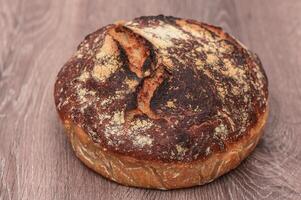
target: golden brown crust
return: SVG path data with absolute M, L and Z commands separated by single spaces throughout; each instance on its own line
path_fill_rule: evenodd
M 58 112 L 65 124 L 70 124 L 80 128 L 86 137 L 90 138 L 100 150 L 129 159 L 146 161 L 150 163 L 164 163 L 164 165 L 191 165 L 196 162 L 204 162 L 213 156 L 229 152 L 233 145 L 242 143 L 246 138 L 250 138 L 251 130 L 258 125 L 262 116 L 267 112 L 268 82 L 258 57 L 220 28 L 195 21 L 163 16 L 138 17 L 132 21 L 109 25 L 87 36 L 79 46 L 77 51 L 59 72 L 54 91 L 55 101 Z M 130 185 L 144 185 L 126 183 Z
M 165 190 L 170 189 L 182 188 L 205 184 L 226 173 L 238 166 L 253 150 L 256 146 L 262 134 L 262 132 L 268 116 L 268 110 L 262 114 L 255 126 L 250 129 L 250 134 L 249 134 L 238 142 L 231 144 L 225 152 L 213 154 L 204 160 L 199 160 L 188 163 L 166 163 L 158 161 L 139 160 L 129 156 L 121 155 L 103 149 L 91 140 L 87 134 L 79 127 L 66 120 L 64 124 L 74 150 L 78 158 L 90 168 L 109 179 L 124 185 L 139 187 L 159 189 Z

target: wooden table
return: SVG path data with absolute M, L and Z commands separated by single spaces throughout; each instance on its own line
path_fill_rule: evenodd
M 158 199 L 162 200 L 173 199 L 280 199 L 301 199 L 301 0 L 253 1 L 201 1 L 127 0 L 102 0 L 98 1 L 62 0 L 45 1 L 37 0 L 22 1 L 18 0 L 0 0 L 0 199 L 35 199 L 39 200 L 70 199 L 90 200 L 103 199 L 107 200 L 116 199 Z M 86 34 L 102 26 L 120 19 L 131 19 L 138 16 L 156 14 L 160 13 L 195 19 L 221 26 L 259 54 L 269 78 L 270 99 L 271 111 L 265 133 L 254 153 L 235 170 L 213 182 L 204 186 L 166 192 L 125 187 L 104 179 L 84 166 L 74 155 L 58 120 L 54 105 L 53 88 L 55 78 L 60 68 L 69 57 Z

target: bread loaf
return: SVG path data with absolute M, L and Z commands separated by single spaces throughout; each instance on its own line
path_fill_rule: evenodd
M 236 167 L 255 147 L 260 137 L 268 115 L 268 81 L 258 57 L 231 36 L 218 27 L 191 20 L 159 15 L 155 16 L 140 17 L 128 22 L 121 22 L 108 25 L 88 35 L 80 44 L 76 52 L 61 69 L 56 80 L 54 93 L 56 108 L 63 123 L 77 157 L 89 167 L 103 176 L 124 185 L 148 188 L 171 189 L 189 187 L 209 182 Z

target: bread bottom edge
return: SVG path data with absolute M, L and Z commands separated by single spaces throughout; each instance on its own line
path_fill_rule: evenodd
M 79 127 L 69 121 L 65 121 L 64 125 L 71 142 L 73 150 L 75 151 L 77 157 L 87 166 L 103 176 L 107 178 L 123 185 L 144 188 L 148 188 L 165 190 L 170 189 L 185 188 L 204 184 L 210 182 L 237 167 L 255 148 L 262 134 L 268 115 L 268 107 L 259 119 L 256 125 L 250 131 L 248 135 L 232 145 L 224 152 L 212 154 L 208 159 L 196 161 L 189 163 L 164 163 L 145 160 L 139 160 L 132 157 L 117 154 L 104 150 L 94 143 L 88 135 Z

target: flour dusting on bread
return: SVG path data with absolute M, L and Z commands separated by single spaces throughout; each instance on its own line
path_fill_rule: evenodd
M 237 141 L 249 134 L 249 130 L 256 125 L 260 115 L 266 111 L 267 101 L 267 79 L 257 56 L 220 28 L 196 21 L 164 16 L 150 16 L 137 18 L 132 21 L 108 25 L 87 36 L 84 41 L 80 44 L 76 53 L 64 66 L 58 76 L 55 93 L 56 102 L 58 110 L 64 118 L 69 118 L 88 133 L 95 143 L 113 151 L 140 159 L 160 160 L 166 162 L 188 162 L 199 159 L 206 159 L 214 153 L 226 151 L 231 142 Z

